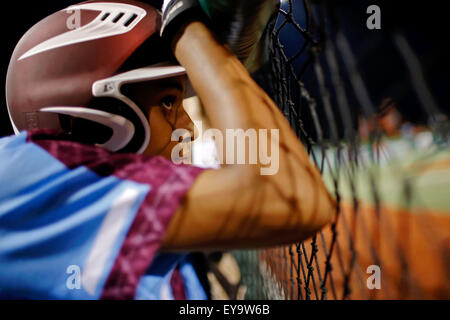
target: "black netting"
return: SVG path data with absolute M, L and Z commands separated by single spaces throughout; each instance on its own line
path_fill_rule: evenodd
M 321 171 L 330 191 L 338 201 L 338 213 L 335 223 L 306 242 L 282 248 L 236 253 L 248 299 L 361 299 L 384 298 L 450 298 L 448 219 L 442 212 L 449 212 L 446 200 L 432 196 L 442 187 L 448 186 L 449 170 L 443 163 L 449 160 L 448 117 L 448 61 L 448 45 L 437 35 L 434 23 L 426 25 L 424 20 L 431 11 L 417 8 L 408 12 L 409 18 L 421 17 L 421 24 L 396 15 L 403 13 L 393 4 L 380 4 L 383 16 L 382 30 L 370 30 L 366 27 L 367 7 L 372 4 L 366 1 L 284 0 L 270 39 L 270 63 L 255 74 L 255 78 L 275 101 L 309 151 L 312 159 Z M 367 283 L 372 265 L 381 269 L 381 289 L 370 290 Z M 444 180 L 440 185 L 428 175 L 437 165 Z

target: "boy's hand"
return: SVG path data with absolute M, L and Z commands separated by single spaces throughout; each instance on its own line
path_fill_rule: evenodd
M 171 41 L 176 33 L 180 30 L 185 23 L 189 20 L 197 18 L 202 15 L 203 12 L 198 1 L 199 0 L 165 0 L 162 7 L 162 17 L 161 36 Z
M 161 35 L 169 41 L 173 43 L 177 34 L 187 22 L 196 20 L 204 23 L 219 39 L 223 43 L 229 46 L 232 51 L 246 66 L 248 70 L 254 71 L 260 67 L 266 61 L 263 57 L 263 50 L 259 44 L 264 34 L 269 32 L 267 30 L 269 19 L 274 16 L 280 4 L 278 0 L 223 0 L 219 1 L 207 0 L 165 0 L 162 9 L 162 22 Z

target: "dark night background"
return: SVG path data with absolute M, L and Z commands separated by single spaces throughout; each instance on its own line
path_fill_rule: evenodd
M 448 108 L 450 83 L 449 79 L 450 69 L 449 64 L 450 52 L 448 42 L 448 12 L 444 1 L 432 0 L 424 2 L 415 2 L 403 0 L 377 1 L 355 0 L 337 0 L 333 1 L 342 16 L 347 31 L 352 34 L 355 53 L 364 55 L 361 59 L 361 67 L 370 80 L 368 83 L 375 102 L 379 102 L 385 94 L 397 95 L 396 99 L 402 103 L 403 111 L 408 110 L 413 117 L 422 117 L 414 102 L 415 98 L 407 89 L 401 86 L 405 72 L 393 61 L 387 38 L 388 33 L 398 27 L 407 31 L 414 46 L 424 66 L 426 75 L 442 109 L 448 113 Z M 64 8 L 79 1 L 56 0 L 22 1 L 13 1 L 8 3 L 9 20 L 3 20 L 3 54 L 1 62 L 0 79 L 2 85 L 0 109 L 0 137 L 13 133 L 9 122 L 4 95 L 4 86 L 9 59 L 16 44 L 24 33 L 37 22 L 53 12 Z M 380 6 L 382 11 L 382 31 L 369 31 L 365 27 L 367 17 L 366 8 L 371 4 L 376 4 Z M 376 43 L 371 50 L 365 51 L 359 49 L 367 46 L 370 42 Z M 387 42 L 385 47 L 383 41 Z

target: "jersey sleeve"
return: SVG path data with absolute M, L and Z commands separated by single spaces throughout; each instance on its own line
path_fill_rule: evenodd
M 115 154 L 96 147 L 71 142 L 50 133 L 39 131 L 0 140 L 0 298 L 53 299 L 133 299 L 140 280 L 156 257 L 168 226 L 180 203 L 202 170 L 194 167 L 176 165 L 161 157 L 149 157 L 131 154 Z

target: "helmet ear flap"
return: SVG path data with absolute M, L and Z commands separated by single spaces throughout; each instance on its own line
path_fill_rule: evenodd
M 59 113 L 58 115 L 61 127 L 63 131 L 70 135 L 71 140 L 85 144 L 94 145 L 100 145 L 105 143 L 111 138 L 113 134 L 113 130 L 109 127 L 97 122 L 66 114 Z
M 72 140 L 82 143 L 99 145 L 113 151 L 123 153 L 136 153 L 142 150 L 143 146 L 146 142 L 146 130 L 139 116 L 132 110 L 128 104 L 118 99 L 110 97 L 97 97 L 92 99 L 86 108 L 69 107 L 53 108 L 45 108 L 41 110 L 44 112 L 53 112 L 59 114 L 61 126 L 65 132 L 69 133 Z M 123 144 L 123 139 L 129 142 L 123 147 L 118 145 Z
M 122 117 L 126 119 L 131 122 L 134 126 L 134 134 L 129 143 L 125 147 L 117 152 L 124 153 L 136 153 L 142 150 L 143 145 L 146 143 L 146 129 L 140 118 L 127 103 L 116 98 L 110 97 L 94 97 L 88 106 L 90 108 L 114 114 Z

